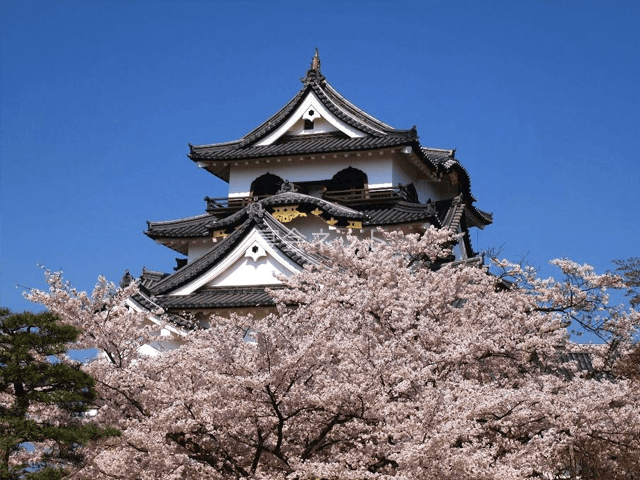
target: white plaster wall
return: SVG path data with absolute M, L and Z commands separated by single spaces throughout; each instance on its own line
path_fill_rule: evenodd
M 322 118 L 327 122 L 332 124 L 334 128 L 343 132 L 352 138 L 364 136 L 364 134 L 358 130 L 345 123 L 333 115 L 320 101 L 314 92 L 310 92 L 291 115 L 288 120 L 273 132 L 258 142 L 257 145 L 271 145 L 284 134 L 291 133 L 294 126 L 300 119 L 307 119 L 316 121 Z
M 288 275 L 290 273 L 281 265 L 269 256 L 254 259 L 247 257 L 241 257 L 228 269 L 207 285 L 210 286 L 237 286 L 260 285 L 273 285 L 283 283 L 276 278 L 276 274 Z
M 436 201 L 448 199 L 456 196 L 460 193 L 459 188 L 451 184 L 448 178 L 445 175 L 440 182 L 424 179 L 419 180 L 416 186 L 419 192 L 423 190 L 430 193 L 432 201 Z
M 389 187 L 393 185 L 393 169 L 390 154 L 381 155 L 377 152 L 363 152 L 358 156 L 350 156 L 346 159 L 343 154 L 316 154 L 314 160 L 301 160 L 297 157 L 283 158 L 279 161 L 272 159 L 267 163 L 255 164 L 255 161 L 235 162 L 230 165 L 229 197 L 249 195 L 251 183 L 258 177 L 268 172 L 291 182 L 301 182 L 325 180 L 330 179 L 339 171 L 350 166 L 361 170 L 367 174 L 370 188 Z
M 204 243 L 200 240 L 195 243 L 190 242 L 188 246 L 188 263 L 190 263 L 203 255 L 214 245 L 210 242 Z
M 427 203 L 428 200 L 436 201 L 448 198 L 457 195 L 457 191 L 449 185 L 446 178 L 439 182 L 433 180 L 428 178 L 418 178 L 418 174 L 414 167 L 407 162 L 400 159 L 394 159 L 393 168 L 393 182 L 395 187 L 400 183 L 405 185 L 413 183 L 416 189 L 420 203 Z
M 313 121 L 314 125 L 314 129 L 304 130 L 304 120 L 305 119 L 301 118 L 287 131 L 287 135 L 306 135 L 324 133 L 337 131 L 339 130 L 324 118 L 317 118 Z
M 415 183 L 417 179 L 418 175 L 417 171 L 409 164 L 405 161 L 401 159 L 395 158 L 392 165 L 392 180 L 395 187 L 400 183 L 403 184 Z

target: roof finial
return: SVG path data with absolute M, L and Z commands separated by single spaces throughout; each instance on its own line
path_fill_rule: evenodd
M 316 70 L 314 71 L 320 72 L 320 64 L 319 51 L 317 46 L 315 49 L 315 54 L 312 60 L 311 65 L 311 70 Z
M 314 56 L 312 59 L 310 67 L 307 72 L 306 77 L 300 79 L 302 83 L 306 84 L 322 82 L 324 80 L 324 76 L 322 75 L 320 70 L 321 64 L 318 47 L 316 47 Z

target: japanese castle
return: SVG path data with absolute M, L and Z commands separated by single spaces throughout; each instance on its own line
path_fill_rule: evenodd
M 238 140 L 206 145 L 189 145 L 189 158 L 203 169 L 228 183 L 228 195 L 224 198 L 205 198 L 206 210 L 202 214 L 175 220 L 147 222 L 146 236 L 182 255 L 172 273 L 143 270 L 139 293 L 130 301 L 134 308 L 151 312 L 161 307 L 178 327 L 191 328 L 214 313 L 224 315 L 233 312 L 262 316 L 275 309 L 267 290 L 281 284 L 277 274 L 290 275 L 301 270 L 306 263 L 320 261 L 302 248 L 305 241 L 330 241 L 346 234 L 381 241 L 378 227 L 420 233 L 431 226 L 451 228 L 462 235 L 454 250 L 456 260 L 473 260 L 476 256 L 470 241 L 469 228 L 483 228 L 492 222 L 492 215 L 475 208 L 468 173 L 455 157 L 455 150 L 425 147 L 420 144 L 416 128 L 401 130 L 393 128 L 356 107 L 334 89 L 322 73 L 317 49 L 299 92 L 273 116 Z

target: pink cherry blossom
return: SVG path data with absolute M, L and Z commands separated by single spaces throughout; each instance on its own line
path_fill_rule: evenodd
M 83 329 L 81 348 L 97 348 L 103 353 L 85 368 L 96 377 L 102 400 L 96 420 L 121 428 L 123 436 L 95 446 L 92 461 L 74 474 L 78 478 L 113 479 L 354 479 L 566 479 L 637 478 L 640 471 L 640 383 L 627 366 L 638 350 L 636 339 L 640 318 L 636 311 L 609 305 L 606 290 L 623 286 L 617 276 L 596 274 L 592 268 L 563 260 L 555 261 L 563 279 L 538 279 L 532 270 L 502 261 L 490 269 L 467 262 L 446 262 L 454 236 L 447 230 L 430 229 L 423 235 L 386 234 L 387 246 L 352 238 L 331 244 L 313 244 L 308 247 L 327 260 L 285 280 L 287 288 L 271 291 L 279 312 L 260 319 L 235 315 L 211 318 L 211 327 L 177 335 L 181 346 L 150 357 L 139 352 L 162 327 L 160 313 L 135 312 L 125 302 L 137 290 L 135 284 L 121 290 L 101 279 L 91 295 L 73 290 L 58 273 L 47 273 L 50 292 L 32 291 L 28 295 L 67 322 Z M 602 339 L 598 345 L 579 345 L 570 340 L 570 328 L 586 329 Z M 593 368 L 578 369 L 577 357 L 588 353 Z M 247 329 L 252 328 L 254 341 L 247 341 Z

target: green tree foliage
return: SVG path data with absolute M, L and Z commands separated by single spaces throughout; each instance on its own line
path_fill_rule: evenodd
M 34 313 L 11 314 L 7 309 L 0 309 L 0 480 L 18 479 L 49 480 L 61 478 L 83 460 L 83 445 L 103 437 L 117 434 L 116 430 L 109 428 L 100 428 L 88 421 L 84 414 L 96 399 L 93 378 L 81 370 L 79 364 L 71 362 L 66 355 L 68 345 L 76 340 L 80 332 L 74 326 L 58 324 L 53 313 Z

